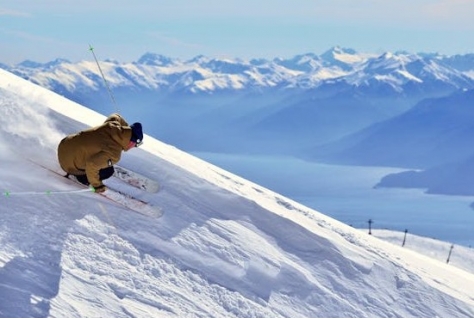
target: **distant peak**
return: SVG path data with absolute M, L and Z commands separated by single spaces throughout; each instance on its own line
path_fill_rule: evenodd
M 196 63 L 204 63 L 209 61 L 210 59 L 207 57 L 203 55 L 198 55 L 196 56 L 187 62 Z
M 353 55 L 358 54 L 356 53 L 358 52 L 353 49 L 349 48 L 345 48 L 338 46 L 334 46 L 332 47 L 321 55 L 322 56 L 327 56 L 331 55 L 333 56 L 337 54 L 348 54 Z
M 394 54 L 390 52 L 387 51 L 387 52 L 382 53 L 379 57 L 378 59 L 382 60 L 386 59 L 390 59 L 394 58 Z
M 151 65 L 160 66 L 172 64 L 174 60 L 166 56 L 160 54 L 152 53 L 145 53 L 145 54 L 141 56 L 139 60 L 136 62 L 139 64 Z
M 25 60 L 21 62 L 16 66 L 30 68 L 35 68 L 40 67 L 44 64 L 30 60 Z
M 71 63 L 70 61 L 62 58 L 58 58 L 56 59 L 46 63 L 41 63 L 29 60 L 26 60 L 18 64 L 17 66 L 21 67 L 30 68 L 48 68 L 53 67 L 59 65 L 63 63 Z
M 364 60 L 364 56 L 359 54 L 353 49 L 348 48 L 344 48 L 336 46 L 330 49 L 324 53 L 320 56 L 325 62 L 331 65 L 335 65 L 343 69 L 350 69 L 352 64 L 358 63 Z

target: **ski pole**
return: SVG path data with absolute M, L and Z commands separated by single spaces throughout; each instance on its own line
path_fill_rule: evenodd
M 110 97 L 117 113 L 120 113 L 120 111 L 118 107 L 112 92 L 107 81 L 101 68 L 97 58 L 93 50 L 93 48 L 89 43 L 89 49 L 92 53 L 93 56 L 95 60 L 99 70 L 102 78 L 107 89 Z
M 87 189 L 74 190 L 66 191 L 53 191 L 49 190 L 45 191 L 35 191 L 15 192 L 6 191 L 2 193 L 5 197 L 15 196 L 38 195 L 53 195 L 66 194 L 70 194 L 87 192 L 91 192 L 95 191 L 91 188 L 87 188 Z

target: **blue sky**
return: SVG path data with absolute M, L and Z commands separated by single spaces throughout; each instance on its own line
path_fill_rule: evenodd
M 92 44 L 99 59 L 114 59 L 124 62 L 135 61 L 147 51 L 172 57 L 187 59 L 201 54 L 216 57 L 257 58 L 291 57 L 308 52 L 319 54 L 336 45 L 352 48 L 360 52 L 381 53 L 385 51 L 436 52 L 450 55 L 474 52 L 474 0 L 237 0 L 40 0 L 1 0 L 0 5 L 0 63 L 13 64 L 27 59 L 39 62 L 47 62 L 59 57 L 74 61 L 92 59 L 88 46 Z

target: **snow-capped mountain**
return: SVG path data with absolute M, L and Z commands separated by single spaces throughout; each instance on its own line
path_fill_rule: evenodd
M 0 199 L 0 315 L 6 317 L 315 317 L 474 317 L 474 275 L 451 264 L 421 255 L 398 245 L 387 243 L 196 158 L 146 135 L 143 147 L 124 154 L 121 164 L 159 181 L 163 188 L 156 194 L 134 194 L 165 210 L 163 218 L 155 219 L 128 211 L 94 193 L 54 193 L 60 191 L 76 190 L 77 186 L 35 164 L 36 161 L 57 170 L 56 145 L 64 135 L 103 122 L 104 116 L 0 69 L 0 187 L 9 193 Z
M 135 62 L 125 63 L 109 60 L 101 60 L 100 65 L 119 105 L 113 106 L 97 65 L 93 59 L 73 63 L 59 59 L 43 65 L 29 61 L 5 68 L 11 72 L 102 113 L 106 113 L 118 108 L 127 116 L 140 112 L 152 134 L 189 151 L 229 151 L 229 145 L 244 152 L 279 152 L 284 154 L 337 139 L 406 111 L 421 99 L 444 96 L 457 91 L 474 87 L 474 64 L 470 55 L 450 57 L 433 54 L 411 54 L 406 52 L 386 53 L 380 55 L 359 53 L 351 49 L 335 47 L 320 55 L 309 53 L 290 58 L 260 59 L 247 60 L 198 56 L 187 61 L 166 57 L 159 54 L 147 53 Z M 219 136 L 234 136 L 233 144 L 222 141 Z M 268 141 L 268 136 L 285 134 L 285 138 Z
M 439 56 L 424 57 L 416 54 L 402 53 L 396 54 L 386 53 L 378 57 L 367 61 L 358 71 L 353 73 L 349 78 L 349 82 L 357 86 L 365 86 L 367 90 L 372 90 L 379 86 L 388 86 L 395 92 L 409 96 L 415 95 L 424 92 L 433 92 L 438 89 L 438 96 L 442 96 L 453 92 L 459 89 L 468 89 L 472 88 L 472 78 L 462 71 L 452 68 L 441 62 Z
M 347 71 L 357 68 L 360 64 L 371 58 L 376 56 L 373 54 L 361 54 L 352 49 L 348 48 L 334 47 L 321 55 L 321 58 L 324 63 L 324 65 L 330 67 L 335 66 Z
M 430 92 L 433 81 L 444 84 L 453 90 L 473 87 L 474 80 L 469 76 L 474 69 L 471 56 L 444 57 L 439 55 L 413 54 L 402 52 L 392 53 L 388 52 L 381 55 L 358 53 L 354 50 L 335 47 L 320 55 L 310 53 L 287 59 L 280 58 L 251 60 L 208 58 L 201 55 L 186 61 L 170 58 L 159 54 L 147 53 L 135 62 L 127 63 L 107 60 L 101 62 L 106 77 L 111 80 L 111 87 L 128 87 L 132 90 L 150 90 L 183 91 L 196 93 L 203 92 L 218 92 L 222 90 L 247 90 L 279 88 L 284 89 L 302 88 L 307 89 L 314 89 L 325 83 L 334 83 L 334 79 L 339 79 L 351 85 L 367 84 L 367 79 L 376 79 L 380 82 L 385 82 L 394 88 L 395 92 L 401 92 L 407 83 L 423 83 L 420 89 Z M 87 87 L 94 90 L 102 86 L 99 71 L 95 65 L 89 61 L 74 63 L 60 59 L 44 64 L 27 61 L 6 68 L 11 72 L 57 92 L 59 83 L 71 93 L 78 87 Z

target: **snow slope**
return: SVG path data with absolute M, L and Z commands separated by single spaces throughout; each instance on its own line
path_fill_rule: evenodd
M 468 247 L 456 245 L 431 238 L 423 237 L 408 233 L 407 233 L 406 237 L 404 232 L 400 232 L 383 229 L 372 230 L 372 235 L 376 237 L 392 243 L 396 245 L 402 245 L 405 238 L 405 243 L 404 247 L 428 256 L 442 262 L 447 262 L 449 257 L 449 264 L 465 270 L 469 272 L 474 272 L 474 251 L 472 247 Z
M 130 212 L 94 193 L 46 194 L 47 190 L 58 191 L 76 190 L 77 186 L 38 166 L 34 162 L 56 169 L 56 145 L 65 134 L 102 122 L 105 117 L 0 69 L 0 189 L 12 193 L 0 198 L 0 316 L 8 317 L 281 317 L 474 317 L 474 274 L 457 267 L 381 240 L 346 225 L 147 136 L 143 147 L 124 154 L 121 164 L 158 180 L 163 188 L 156 194 L 144 194 L 129 188 L 137 196 L 164 209 L 165 215 L 159 220 Z M 109 180 L 118 187 L 127 188 L 118 181 Z M 138 116 L 128 121 L 140 121 Z

